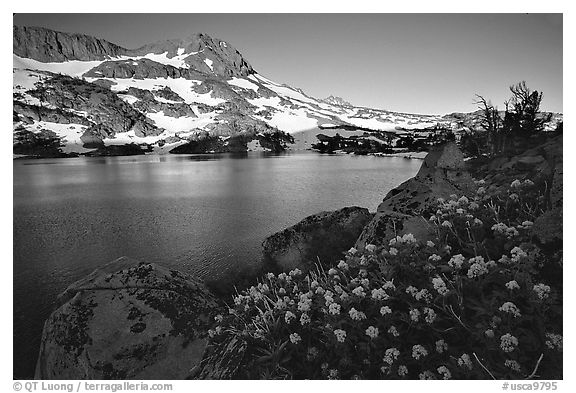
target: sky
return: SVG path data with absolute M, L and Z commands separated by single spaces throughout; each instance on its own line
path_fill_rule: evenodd
M 377 14 L 16 14 L 13 19 L 15 25 L 41 26 L 60 31 L 81 33 L 96 36 L 128 48 L 135 48 L 151 42 L 173 38 L 181 38 L 200 32 L 225 40 L 238 49 L 257 72 L 274 81 L 301 88 L 309 95 L 320 98 L 335 94 L 356 105 L 410 113 L 441 114 L 475 110 L 474 97 L 479 94 L 490 100 L 501 109 L 510 95 L 509 86 L 525 79 L 529 88 L 544 92 L 542 110 L 562 112 L 563 14 Z

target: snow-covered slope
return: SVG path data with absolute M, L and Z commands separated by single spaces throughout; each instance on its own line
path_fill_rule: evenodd
M 200 33 L 186 39 L 158 42 L 136 49 L 126 49 L 92 37 L 55 32 L 46 29 L 14 28 L 13 72 L 15 110 L 14 129 L 21 141 L 26 133 L 49 135 L 60 139 L 63 152 L 85 152 L 87 148 L 132 143 L 147 145 L 148 151 L 169 151 L 168 147 L 175 147 L 207 135 L 219 137 L 226 144 L 225 138 L 238 134 L 252 136 L 280 132 L 308 135 L 311 130 L 328 129 L 381 131 L 401 135 L 408 130 L 432 128 L 439 124 L 449 128 L 454 126 L 453 120 L 442 116 L 406 114 L 354 106 L 337 97 L 320 100 L 307 95 L 301 90 L 271 80 L 256 72 L 237 50 L 228 43 Z M 51 40 L 60 50 L 55 53 L 43 47 L 33 48 Z M 303 146 L 308 147 L 316 141 L 312 140 Z

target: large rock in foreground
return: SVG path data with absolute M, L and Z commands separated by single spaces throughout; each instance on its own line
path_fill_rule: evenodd
M 298 268 L 308 271 L 319 260 L 324 263 L 338 260 L 342 253 L 354 245 L 355 241 L 365 225 L 369 222 L 372 217 L 367 208 L 353 207 L 348 207 L 332 212 L 323 212 L 307 217 L 295 225 L 273 235 L 267 238 L 263 243 L 264 263 L 283 270 L 288 270 Z
M 68 287 L 60 296 L 61 305 L 45 323 L 35 377 L 39 379 L 184 379 L 190 376 L 190 370 L 197 366 L 201 359 L 206 345 L 205 333 L 211 321 L 209 316 L 217 306 L 216 301 L 203 285 L 188 275 L 153 264 L 140 263 L 126 258 L 120 258 Z
M 379 244 L 399 235 L 411 233 L 418 239 L 424 239 L 430 236 L 432 229 L 426 220 L 422 218 L 422 214 L 439 198 L 448 198 L 451 194 L 464 195 L 470 194 L 474 189 L 474 183 L 470 174 L 465 168 L 464 158 L 462 153 L 454 142 L 450 142 L 431 151 L 426 157 L 417 175 L 389 192 L 378 207 L 376 215 L 369 224 L 365 227 L 356 244 L 356 248 L 362 248 L 369 244 Z

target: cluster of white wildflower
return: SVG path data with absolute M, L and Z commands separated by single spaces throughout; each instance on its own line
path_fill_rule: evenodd
M 395 360 L 399 357 L 400 353 L 400 351 L 396 348 L 393 347 L 391 348 L 386 349 L 384 359 L 383 357 L 383 362 L 389 364 L 387 365 L 392 365 Z
M 428 324 L 432 324 L 436 318 L 436 314 L 434 310 L 430 308 L 426 307 L 423 309 L 425 316 L 425 320 Z
M 508 333 L 506 333 L 500 337 L 500 346 L 503 351 L 508 353 L 514 351 L 518 345 L 518 339 L 514 336 Z
M 331 303 L 329 306 L 329 313 L 333 315 L 339 315 L 341 311 L 341 307 L 339 304 L 335 303 Z
M 511 260 L 513 263 L 517 263 L 521 261 L 521 259 L 527 257 L 528 255 L 526 252 L 519 247 L 514 247 L 511 251 Z
M 417 322 L 419 321 L 419 318 L 421 314 L 419 310 L 417 309 L 411 309 L 409 312 L 410 317 L 412 321 Z
M 477 256 L 469 259 L 470 266 L 467 275 L 470 278 L 476 278 L 488 273 L 488 266 L 483 257 L 481 256 Z
M 464 256 L 462 254 L 459 254 L 452 256 L 448 263 L 449 266 L 456 269 L 460 269 L 462 266 L 465 260 Z
M 446 366 L 441 366 L 437 368 L 437 372 L 442 376 L 444 380 L 448 380 L 451 379 L 452 376 L 450 371 L 449 370 Z
M 444 296 L 448 294 L 450 292 L 449 291 L 445 283 L 439 276 L 432 278 L 432 283 L 434 288 L 439 294 Z
M 505 366 L 516 372 L 520 372 L 521 371 L 521 367 L 519 363 L 517 361 L 513 360 L 507 359 L 504 363 Z
M 348 270 L 349 266 L 348 265 L 345 261 L 341 260 L 338 264 L 337 266 L 340 270 L 344 271 Z
M 513 315 L 513 317 L 520 317 L 521 315 L 519 308 L 512 302 L 506 302 L 501 305 L 503 306 L 499 307 L 500 311 L 508 313 Z
M 291 333 L 289 337 L 290 341 L 294 344 L 298 344 L 301 340 L 301 338 L 299 334 L 297 333 Z
M 390 255 L 395 256 L 398 254 L 398 249 L 393 247 L 391 247 L 388 252 L 389 252 Z
M 285 322 L 288 324 L 290 324 L 292 320 L 293 319 L 297 316 L 290 311 L 286 311 L 285 316 Z
M 349 311 L 349 315 L 351 319 L 356 320 L 362 320 L 366 319 L 366 316 L 364 312 L 359 311 L 354 308 L 351 308 Z
M 434 247 L 435 247 L 435 243 L 433 241 L 429 240 L 426 243 L 427 246 L 431 248 Z
M 377 247 L 373 244 L 369 244 L 365 246 L 365 250 L 369 252 L 374 252 L 376 248 Z
M 432 254 L 428 259 L 433 262 L 437 262 L 441 260 L 442 259 L 439 255 L 435 254 Z
M 384 316 L 388 314 L 391 314 L 392 312 L 391 308 L 388 306 L 382 306 L 380 309 L 380 313 L 383 317 Z
M 458 365 L 461 367 L 466 367 L 471 370 L 473 368 L 473 364 L 469 355 L 465 353 L 458 358 Z
M 545 343 L 547 347 L 554 350 L 555 349 L 561 351 L 563 348 L 563 336 L 559 334 L 550 333 L 546 333 L 545 335 L 546 339 Z
M 389 245 L 391 246 L 397 244 L 412 244 L 417 242 L 416 238 L 410 233 L 409 233 L 402 236 L 397 236 L 389 241 Z
M 441 339 L 437 341 L 436 341 L 435 345 L 436 349 L 437 352 L 441 354 L 446 351 L 448 350 L 448 346 L 445 340 Z
M 425 370 L 419 374 L 419 379 L 422 380 L 434 380 L 435 378 L 435 374 L 428 370 Z
M 363 287 L 361 286 L 359 286 L 352 290 L 352 292 L 353 294 L 359 297 L 363 298 L 367 295 L 366 294 Z
M 338 271 L 336 269 L 332 268 L 331 267 L 328 271 L 328 275 L 329 275 L 333 276 L 338 274 Z
M 548 298 L 551 290 L 550 286 L 546 285 L 542 283 L 540 283 L 533 286 L 533 290 L 536 294 L 539 299 L 542 300 Z
M 373 289 L 371 292 L 371 297 L 376 300 L 385 300 L 389 299 L 389 296 L 382 287 L 377 289 Z
M 349 254 L 354 255 L 357 253 L 357 249 L 353 247 L 349 249 L 348 252 Z
M 366 330 L 365 332 L 367 336 L 368 336 L 372 339 L 378 337 L 379 331 L 379 329 L 373 326 L 369 326 Z
M 385 290 L 395 290 L 396 288 L 393 282 L 394 281 L 385 281 L 382 287 Z
M 506 288 L 510 290 L 519 289 L 520 287 L 516 280 L 511 280 L 505 284 Z
M 344 342 L 346 337 L 346 331 L 345 331 L 341 329 L 337 329 L 333 332 L 338 342 Z
M 412 357 L 413 357 L 417 360 L 418 360 L 422 357 L 424 357 L 428 355 L 428 351 L 421 345 L 417 344 L 418 345 L 413 345 L 412 350 Z
M 408 373 L 408 368 L 404 365 L 400 365 L 398 368 L 398 375 L 401 377 L 406 376 Z
M 395 326 L 392 325 L 388 330 L 387 332 L 393 336 L 395 337 L 399 337 L 400 335 L 400 334 Z
M 512 226 L 508 226 L 504 223 L 497 223 L 492 226 L 491 229 L 494 233 L 496 235 L 500 235 L 504 236 L 508 239 L 511 239 L 519 235 L 519 234 L 518 230 L 514 227 Z
M 304 312 L 309 311 L 311 307 L 312 301 L 312 299 L 308 296 L 308 292 L 304 294 L 300 295 L 300 300 L 298 303 L 298 310 Z
M 333 380 L 338 378 L 338 370 L 334 369 L 330 369 L 328 375 L 328 379 Z
M 303 313 L 300 318 L 300 322 L 302 326 L 303 326 L 311 322 L 311 319 L 307 313 Z
M 519 225 L 516 227 L 522 229 L 527 230 L 531 229 L 533 227 L 534 223 L 531 221 L 525 220 L 527 221 L 524 221 Z
M 441 225 L 441 226 L 449 228 L 452 228 L 453 226 L 451 222 L 447 220 L 444 220 Z

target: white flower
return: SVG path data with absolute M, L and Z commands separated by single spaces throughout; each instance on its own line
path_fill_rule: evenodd
M 434 262 L 440 261 L 442 259 L 439 255 L 435 254 L 432 254 L 428 259 Z
M 545 342 L 546 346 L 551 349 L 556 349 L 560 351 L 562 351 L 563 347 L 563 336 L 559 334 L 550 333 L 546 333 L 545 335 L 547 340 Z
M 529 179 L 525 179 L 523 183 L 528 186 L 533 186 L 534 184 L 535 183 L 531 180 Z
M 413 357 L 417 360 L 421 358 L 419 357 L 423 357 L 428 355 L 428 351 L 421 345 L 417 344 L 419 345 L 413 345 L 412 350 L 412 357 Z
M 353 294 L 357 296 L 362 298 L 366 296 L 366 292 L 365 294 L 364 289 L 362 286 L 358 286 L 353 290 L 352 291 Z
M 517 179 L 515 179 L 510 185 L 511 188 L 517 188 L 521 186 L 521 182 Z
M 329 275 L 334 275 L 338 274 L 337 270 L 333 268 L 330 268 L 328 272 Z
M 400 335 L 396 327 L 395 326 L 391 326 L 388 330 L 387 332 L 392 335 L 392 336 L 397 337 Z
M 520 372 L 521 371 L 521 367 L 519 363 L 517 361 L 508 359 L 508 360 L 505 361 L 505 366 L 516 372 Z
M 334 369 L 330 369 L 329 372 L 328 377 L 330 380 L 337 379 L 338 375 L 338 370 Z
M 380 308 L 380 312 L 384 317 L 384 315 L 392 313 L 392 311 L 389 306 L 384 306 Z
M 424 308 L 425 320 L 428 324 L 432 324 L 436 318 L 436 314 L 434 310 L 430 308 L 426 307 Z
M 353 247 L 349 249 L 348 252 L 348 253 L 352 254 L 356 254 L 357 253 L 357 249 Z
M 419 310 L 417 309 L 411 309 L 409 313 L 411 320 L 415 322 L 418 322 L 419 318 L 421 314 Z
M 371 297 L 376 300 L 386 300 L 390 297 L 389 296 L 382 287 L 378 289 L 373 289 L 371 293 Z
M 543 300 L 549 297 L 549 296 L 551 290 L 550 286 L 546 285 L 542 283 L 540 283 L 533 286 L 533 291 L 535 292 L 539 299 Z
M 488 329 L 483 333 L 489 338 L 493 338 L 494 336 L 494 331 L 492 329 Z
M 449 221 L 445 220 L 444 220 L 441 225 L 444 227 L 446 227 L 451 228 L 452 226 L 452 225 Z
M 458 198 L 458 203 L 463 204 L 467 204 L 469 203 L 469 199 L 465 196 L 462 196 L 462 198 L 461 196 L 459 200 Z
M 465 353 L 458 358 L 458 362 L 459 366 L 463 367 L 465 366 L 469 369 L 471 370 L 473 368 L 473 364 L 469 355 Z
M 367 336 L 368 336 L 372 339 L 378 337 L 379 332 L 378 328 L 377 328 L 373 326 L 369 326 L 366 330 L 365 332 Z
M 480 195 L 484 194 L 486 191 L 485 187 L 479 187 L 477 191 L 477 194 Z
M 512 258 L 511 257 L 512 262 L 518 262 L 523 258 L 528 256 L 528 254 L 523 250 L 519 247 L 515 247 L 511 250 L 511 254 Z
M 398 349 L 393 347 L 394 348 L 390 348 L 386 349 L 384 358 L 383 359 L 384 362 L 390 365 L 392 365 L 395 360 L 399 357 L 400 353 Z
M 500 346 L 503 351 L 508 353 L 514 351 L 518 345 L 518 339 L 514 336 L 508 333 L 502 335 L 500 339 L 501 341 Z
M 339 315 L 340 313 L 341 307 L 339 304 L 335 303 L 331 303 L 329 306 L 329 313 L 333 315 Z
M 415 294 L 414 297 L 417 301 L 423 300 L 427 303 L 428 303 L 432 300 L 432 296 L 431 295 L 427 289 L 422 289 Z
M 296 268 L 297 269 L 292 270 L 289 272 L 289 276 L 294 277 L 302 274 L 302 271 L 300 269 Z
M 434 287 L 434 288 L 439 294 L 444 296 L 449 293 L 449 291 L 445 283 L 441 278 L 437 276 L 438 277 L 432 278 L 432 283 Z
M 429 241 L 426 242 L 426 245 L 429 247 L 434 247 L 435 245 L 435 243 L 429 240 Z
M 382 288 L 386 290 L 391 289 L 391 290 L 395 290 L 396 288 L 393 282 L 391 281 L 387 281 L 383 284 Z
M 341 270 L 346 271 L 344 270 L 348 270 L 349 266 L 348 265 L 345 261 L 341 260 L 338 264 L 337 267 Z
M 392 247 L 389 250 L 390 255 L 393 255 L 394 256 L 398 254 L 398 250 L 396 248 Z
M 408 370 L 406 366 L 402 365 L 401 364 L 398 368 L 398 374 L 400 377 L 404 376 L 408 374 Z
M 448 263 L 449 266 L 457 269 L 461 268 L 465 260 L 465 259 L 461 254 L 457 254 L 457 255 L 452 256 Z
M 373 244 L 369 244 L 365 246 L 366 251 L 370 252 L 374 252 L 374 251 L 376 248 L 377 247 Z
M 442 375 L 443 379 L 446 380 L 451 379 L 452 376 L 450 371 L 449 370 L 446 366 L 441 366 L 437 368 L 438 373 Z
M 300 300 L 298 304 L 298 310 L 304 312 L 309 311 L 311 306 L 312 301 L 313 300 L 309 298 L 307 294 L 304 294 L 300 296 Z
M 478 256 L 474 258 L 471 258 L 469 261 L 471 264 L 469 269 L 466 275 L 470 278 L 474 278 L 479 277 L 489 272 L 487 266 L 487 265 L 482 256 Z
M 310 317 L 305 313 L 304 312 L 301 316 L 300 321 L 301 325 L 304 325 L 310 323 L 311 321 Z
M 351 308 L 349 311 L 349 316 L 354 320 L 361 320 L 366 319 L 366 316 L 364 312 L 358 311 L 354 308 Z
M 464 214 L 464 210 L 462 208 L 458 208 L 457 210 L 456 208 L 456 213 L 459 214 Z
M 296 318 L 295 314 L 294 314 L 290 311 L 286 311 L 285 316 L 285 322 L 289 324 L 289 322 L 290 324 L 292 319 Z
M 346 335 L 346 331 L 345 331 L 341 329 L 337 329 L 333 332 L 336 337 L 337 341 L 342 343 L 343 342 L 345 341 Z
M 502 305 L 499 309 L 500 311 L 512 314 L 515 318 L 521 316 L 520 310 L 518 308 L 514 303 L 510 302 L 506 302 L 502 304 Z
M 447 343 L 442 339 L 437 341 L 436 341 L 435 345 L 436 347 L 436 351 L 441 354 L 442 353 L 446 351 L 447 351 L 448 347 Z
M 289 337 L 290 341 L 294 344 L 298 344 L 301 340 L 301 338 L 299 334 L 297 333 L 291 333 Z
M 514 280 L 511 280 L 505 284 L 506 288 L 510 290 L 518 289 L 520 288 L 518 282 Z
M 431 371 L 427 370 L 426 370 L 419 374 L 419 379 L 422 380 L 435 380 L 434 375 Z
M 214 317 L 214 318 L 216 322 L 221 323 L 223 320 L 223 316 L 220 314 L 219 314 Z

